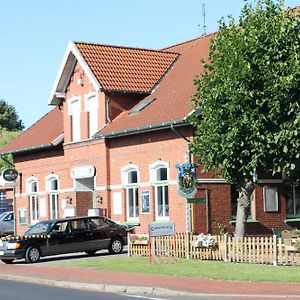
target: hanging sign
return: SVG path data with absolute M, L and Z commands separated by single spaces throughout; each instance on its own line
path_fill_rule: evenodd
M 8 182 L 15 181 L 18 177 L 18 173 L 16 169 L 12 169 L 13 168 L 9 169 L 4 169 L 2 173 L 2 176 L 5 181 L 10 181 Z
M 189 164 L 187 163 L 183 164 L 179 163 L 175 165 L 178 170 L 178 193 L 182 196 L 187 197 L 191 197 L 195 195 L 197 191 L 196 182 L 197 181 L 196 176 L 196 169 L 199 165 L 195 163 Z

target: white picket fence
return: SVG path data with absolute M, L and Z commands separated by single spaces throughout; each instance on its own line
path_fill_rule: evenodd
M 139 241 L 129 242 L 128 249 L 128 254 L 131 256 L 137 255 L 142 256 L 156 256 L 160 257 L 167 256 L 179 257 L 182 258 L 187 257 L 192 259 L 211 260 L 215 260 L 229 262 L 238 262 L 262 264 L 285 265 L 291 265 L 300 266 L 300 253 L 294 246 L 285 244 L 284 241 L 276 236 L 262 237 L 246 237 L 239 241 L 234 237 L 225 235 L 221 236 L 215 236 L 216 242 L 216 246 L 212 248 L 199 247 L 195 247 L 195 242 L 198 236 L 182 233 L 178 233 L 173 236 L 151 237 L 151 239 Z

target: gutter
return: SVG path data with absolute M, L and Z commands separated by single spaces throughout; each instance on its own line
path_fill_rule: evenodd
M 17 154 L 25 152 L 29 152 L 38 150 L 42 150 L 54 148 L 56 147 L 56 145 L 50 144 L 41 144 L 43 145 L 39 145 L 26 148 L 18 149 L 9 151 L 1 152 L 0 151 L 0 155 L 11 154 Z
M 107 133 L 102 134 L 98 134 L 94 135 L 95 139 L 109 139 L 124 136 L 132 135 L 156 130 L 161 130 L 174 127 L 175 126 L 186 126 L 191 124 L 184 120 L 180 119 L 182 120 L 177 120 L 173 121 L 158 123 L 139 127 L 131 128 L 124 130 L 114 131 Z

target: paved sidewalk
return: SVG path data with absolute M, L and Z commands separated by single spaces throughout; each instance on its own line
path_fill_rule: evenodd
M 54 266 L 43 266 L 42 263 L 34 265 L 22 265 L 18 264 L 6 265 L 0 262 L 0 278 L 43 284 L 58 286 L 109 292 L 126 292 L 131 294 L 164 295 L 181 295 L 206 296 L 227 297 L 231 299 L 294 299 L 300 299 L 300 284 L 264 283 L 238 282 L 178 277 L 174 276 L 156 275 L 145 274 L 145 275 L 130 273 L 104 271 L 89 269 L 79 269 Z

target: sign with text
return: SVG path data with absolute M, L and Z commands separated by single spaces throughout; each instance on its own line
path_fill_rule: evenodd
M 175 224 L 170 222 L 166 223 L 150 223 L 149 226 L 149 236 L 152 237 L 159 236 L 163 236 L 174 235 L 175 233 Z
M 10 181 L 8 182 L 15 181 L 17 179 L 18 175 L 18 173 L 16 169 L 5 169 L 4 171 L 3 169 L 2 176 L 5 181 Z
M 201 204 L 207 203 L 206 202 L 206 198 L 188 198 L 188 203 Z

